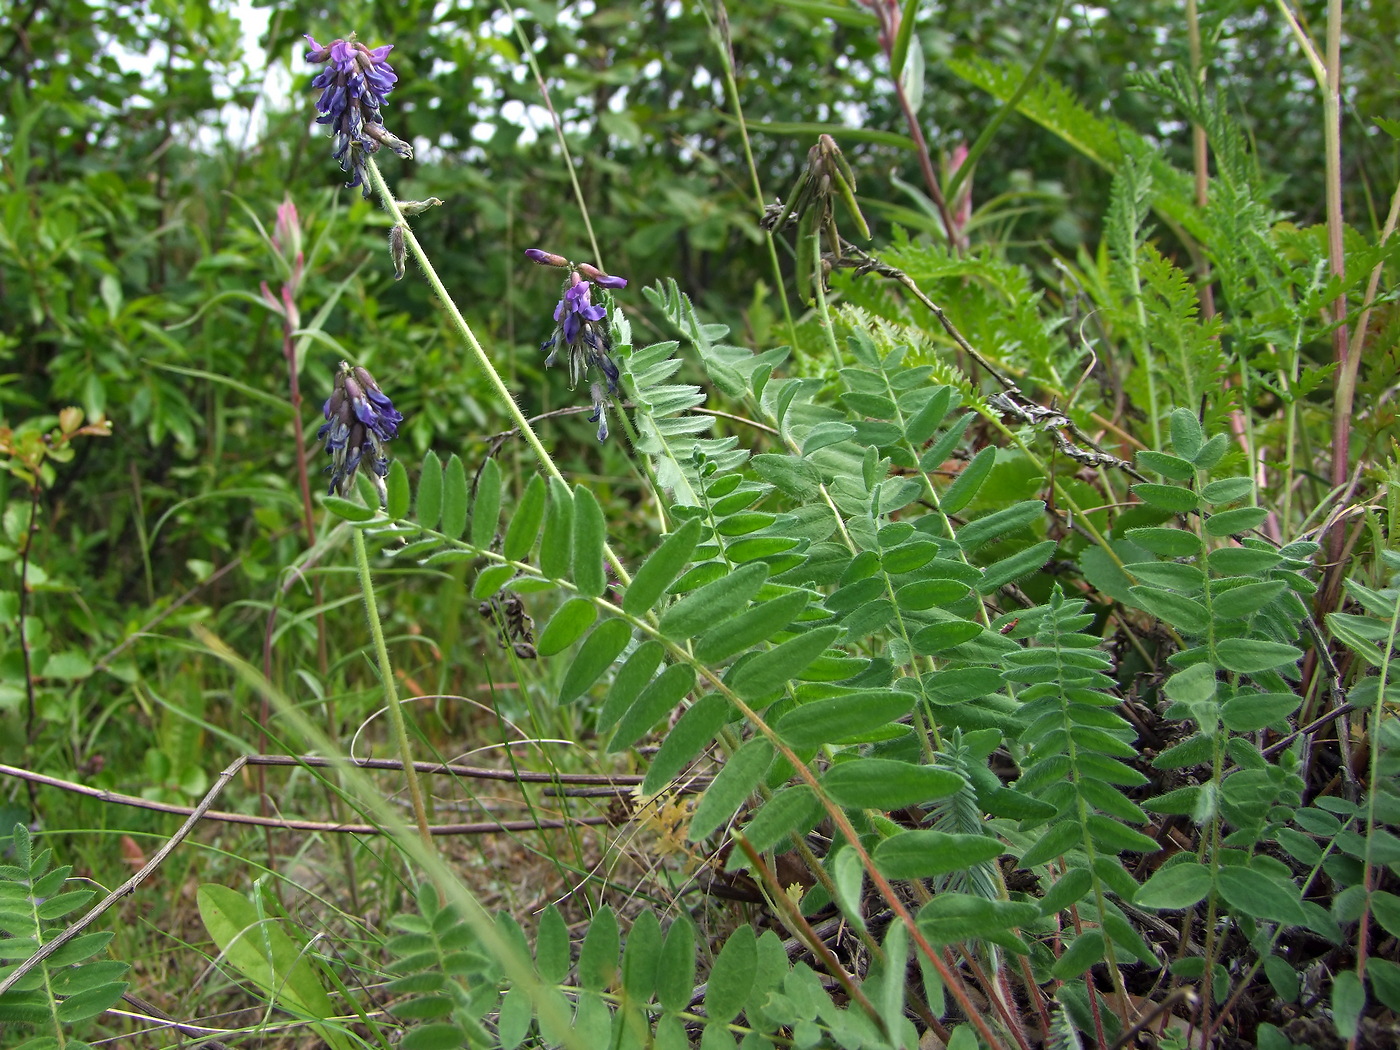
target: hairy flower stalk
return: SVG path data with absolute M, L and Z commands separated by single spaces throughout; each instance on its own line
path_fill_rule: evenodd
M 366 200 L 372 195 L 365 158 L 385 145 L 406 160 L 413 157 L 412 147 L 385 129 L 380 109 L 398 79 L 386 58 L 393 44 L 371 49 L 353 40 L 336 39 L 323 48 L 309 33 L 305 37 L 311 48 L 305 55 L 308 62 L 327 65 L 312 81 L 312 86 L 323 90 L 317 105 L 317 123 L 331 125 L 333 130 L 333 155 L 344 171 L 353 174 L 346 188 L 360 186 Z
M 346 491 L 362 461 L 368 456 L 376 487 L 383 501 L 385 494 L 383 479 L 388 473 L 389 457 L 384 445 L 397 435 L 398 426 L 404 418 L 366 369 L 342 362 L 336 377 L 333 392 L 324 405 L 325 422 L 318 431 L 317 438 L 325 440 L 326 452 L 333 460 L 326 470 L 331 476 L 329 491 L 334 494 Z
M 550 350 L 545 366 L 554 366 L 561 353 L 567 355 L 571 389 L 575 388 L 591 367 L 597 367 L 607 383 L 594 382 L 589 385 L 594 411 L 588 420 L 598 423 L 598 440 L 606 440 L 608 433 L 605 411 L 612 397 L 618 393 L 619 369 L 610 356 L 611 340 L 607 316 L 607 291 L 603 292 L 604 302 L 593 303 L 594 289 L 618 289 L 626 286 L 627 279 L 609 275 L 589 264 L 572 264 L 562 256 L 532 248 L 525 251 L 527 257 L 537 264 L 570 269 L 569 276 L 553 315 L 556 326 L 550 338 L 541 345 L 541 351 Z

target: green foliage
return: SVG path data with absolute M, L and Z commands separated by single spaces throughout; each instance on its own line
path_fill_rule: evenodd
M 91 931 L 72 938 L 0 994 L 0 1025 L 34 1033 L 16 1046 L 31 1050 L 54 1046 L 85 1048 L 89 1045 L 72 1035 L 121 999 L 129 984 L 122 979 L 131 967 L 126 963 L 104 957 L 113 936 L 110 932 Z M 25 825 L 17 824 L 8 840 L 14 863 L 0 864 L 0 930 L 4 964 L 0 969 L 2 982 L 61 932 L 63 919 L 85 906 L 95 894 L 91 889 L 65 890 L 73 870 L 72 865 L 53 866 L 53 851 L 46 848 L 36 854 L 32 837 Z

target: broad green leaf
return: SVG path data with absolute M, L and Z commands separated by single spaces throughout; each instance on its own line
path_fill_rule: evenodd
M 559 704 L 567 704 L 582 696 L 614 662 L 626 646 L 632 635 L 631 625 L 621 619 L 611 618 L 601 623 L 589 636 L 570 663 L 560 689 Z
M 996 446 L 987 446 L 980 451 L 963 469 L 949 486 L 944 490 L 939 499 L 940 509 L 946 514 L 953 515 L 965 508 L 976 495 L 978 490 L 986 479 L 996 461 L 997 451 Z
M 694 653 L 697 660 L 706 665 L 714 666 L 737 653 L 753 647 L 788 627 L 807 606 L 812 594 L 807 591 L 793 591 L 762 602 L 700 636 L 695 644 Z
M 539 565 L 542 575 L 552 579 L 566 579 L 569 575 L 569 570 L 573 557 L 573 496 L 566 484 L 552 478 L 549 483 L 549 496 L 546 508 L 544 527 L 539 549 Z
M 760 454 L 749 460 L 757 474 L 787 495 L 799 500 L 806 500 L 816 496 L 822 480 L 820 473 L 812 463 L 796 456 L 781 454 Z
M 1246 507 L 1212 514 L 1206 519 L 1204 527 L 1207 534 L 1216 537 L 1229 536 L 1247 532 L 1259 526 L 1268 517 L 1268 513 L 1264 508 Z
M 888 688 L 859 692 L 806 703 L 782 716 L 774 728 L 789 746 L 800 749 L 828 744 L 838 744 L 857 739 L 877 727 L 897 720 L 910 713 L 916 698 L 913 693 Z
M 345 520 L 353 522 L 363 522 L 371 520 L 378 514 L 377 510 L 363 504 L 337 496 L 328 495 L 321 498 L 323 506 L 332 513 Z
M 406 470 L 400 460 L 396 459 L 391 462 L 389 472 L 386 479 L 386 514 L 390 519 L 399 520 L 407 516 L 410 504 L 410 485 Z
M 1059 544 L 1054 540 L 1044 540 L 1013 555 L 984 567 L 983 578 L 978 585 L 979 593 L 985 595 L 993 593 L 997 588 L 1041 569 L 1054 553 Z
M 1103 934 L 1099 930 L 1089 929 L 1080 934 L 1069 946 L 1051 968 L 1051 973 L 1056 979 L 1067 980 L 1076 977 L 1103 958 L 1105 947 Z
M 820 803 L 806 784 L 783 787 L 761 806 L 742 831 L 755 849 L 762 852 L 780 845 L 792 833 L 803 834 L 820 820 L 824 812 Z M 736 850 L 732 857 L 742 863 L 742 854 Z
M 202 921 L 211 938 L 231 965 L 284 1007 L 313 1021 L 312 1028 L 334 1050 L 350 1050 L 356 1043 L 334 1026 L 316 1022 L 335 1016 L 337 1012 L 309 959 L 284 931 L 278 921 L 265 918 L 254 904 L 238 892 L 218 884 L 205 884 L 197 891 L 197 902 Z
M 835 802 L 845 807 L 885 810 L 896 810 L 956 794 L 964 785 L 963 778 L 954 772 L 890 759 L 864 758 L 835 765 L 822 777 L 822 785 Z
M 536 969 L 543 981 L 552 984 L 560 984 L 567 978 L 571 963 L 568 928 L 556 906 L 551 904 L 542 914 L 536 937 L 535 958 Z
M 901 832 L 879 843 L 873 853 L 876 866 L 886 877 L 896 879 L 929 878 L 967 869 L 994 859 L 1006 851 L 998 839 L 982 835 L 945 833 L 937 830 L 918 829 Z
M 1199 505 L 1199 497 L 1189 489 L 1177 486 L 1153 483 L 1140 483 L 1131 486 L 1131 490 L 1143 503 L 1156 508 L 1174 513 L 1183 514 L 1196 510 Z
M 1300 890 L 1290 881 L 1263 870 L 1240 867 L 1223 867 L 1216 873 L 1216 885 L 1221 897 L 1238 913 L 1260 919 L 1265 919 L 1295 925 L 1306 925 L 1307 917 L 1300 904 Z
M 633 744 L 643 736 L 664 716 L 676 708 L 695 683 L 695 672 L 689 664 L 672 664 L 647 685 L 623 716 L 606 750 L 610 753 L 619 751 Z
M 730 819 L 759 784 L 772 762 L 774 754 L 772 746 L 764 737 L 753 737 L 743 743 L 721 767 L 719 772 L 706 790 L 694 812 L 688 833 L 688 841 L 695 842 L 702 840 Z
M 1158 588 L 1142 586 L 1134 586 L 1129 589 L 1133 599 L 1141 608 L 1183 631 L 1195 635 L 1204 635 L 1209 627 L 1209 617 L 1204 605 L 1193 598 Z
M 1018 866 L 1024 868 L 1033 868 L 1058 858 L 1081 841 L 1082 829 L 1078 822 L 1067 818 L 1048 825 L 1040 830 L 1040 839 L 1020 856 Z
M 648 768 L 643 787 L 644 794 L 653 794 L 659 791 L 712 741 L 729 716 L 732 707 L 723 695 L 712 693 L 702 697 L 684 713 L 666 736 Z
M 443 498 L 441 532 L 450 538 L 456 539 L 461 537 L 466 527 L 469 507 L 469 494 L 465 470 L 462 460 L 454 453 L 449 459 L 444 470 L 443 483 Z
M 57 1019 L 66 1024 L 72 1024 L 93 1018 L 103 1013 L 120 999 L 128 986 L 127 982 L 114 982 L 77 992 L 55 1005 L 54 1012 Z M 319 1032 L 327 1026 L 316 1026 Z M 72 1047 L 74 1043 L 70 1041 L 67 1046 Z M 350 1045 L 346 1042 L 339 1045 Z
M 1211 870 L 1197 861 L 1190 860 L 1163 867 L 1151 876 L 1135 895 L 1133 902 L 1137 906 L 1159 910 L 1177 910 L 1191 907 L 1207 897 L 1212 888 L 1213 880 Z
M 1216 646 L 1216 654 L 1225 669 L 1241 673 L 1252 673 L 1293 666 L 1304 655 L 1292 645 L 1249 638 L 1230 638 L 1221 640 Z
M 1174 481 L 1189 482 L 1195 477 L 1195 467 L 1191 462 L 1176 456 L 1148 450 L 1138 452 L 1136 456 L 1139 468 L 1150 470 Z
M 466 1031 L 456 1023 L 440 1022 L 418 1026 L 412 1029 L 399 1043 L 400 1050 L 455 1050 L 469 1043 Z
M 624 994 L 634 1002 L 646 1002 L 651 998 L 656 986 L 657 973 L 663 942 L 660 926 L 654 910 L 644 908 L 633 923 L 627 937 L 622 959 L 622 981 Z
M 425 529 L 436 530 L 441 513 L 443 488 L 442 463 L 434 452 L 429 451 L 423 459 L 416 498 L 415 515 L 418 523 Z
M 536 643 L 537 652 L 541 656 L 552 656 L 566 649 L 581 637 L 596 620 L 598 612 L 596 605 L 586 598 L 572 597 L 560 606 L 541 632 Z
M 768 567 L 760 562 L 744 566 L 705 585 L 687 595 L 664 612 L 659 623 L 660 632 L 673 640 L 682 641 L 713 627 L 732 617 L 757 594 L 768 574 Z
M 1362 981 L 1354 970 L 1344 970 L 1334 975 L 1332 993 L 1332 1012 L 1334 1025 L 1340 1039 L 1349 1041 L 1354 1038 L 1358 1030 L 1360 1017 L 1365 1008 L 1366 994 Z
M 1244 619 L 1261 610 L 1285 591 L 1288 586 L 1282 581 L 1270 581 L 1254 584 L 1246 584 L 1220 593 L 1212 599 L 1211 613 L 1218 619 Z
M 651 610 L 686 565 L 700 537 L 702 527 L 699 518 L 692 518 L 667 537 L 638 570 L 624 595 L 622 605 L 624 611 L 634 616 L 642 616 Z
M 588 597 L 602 597 L 606 587 L 606 577 L 604 561 L 604 549 L 606 541 L 606 525 L 601 508 L 591 490 L 581 484 L 575 486 L 573 504 L 573 556 L 572 571 L 573 579 L 581 594 Z
M 681 912 L 673 921 L 666 935 L 662 948 L 656 978 L 657 1001 L 668 1011 L 679 1012 L 688 1006 L 694 989 L 697 960 L 695 948 L 695 927 L 688 914 Z
M 1191 410 L 1184 408 L 1176 408 L 1170 416 L 1170 429 L 1172 446 L 1179 455 L 1189 460 L 1195 460 L 1205 441 L 1204 431 L 1197 417 Z
M 972 621 L 960 620 L 946 620 L 920 629 L 910 640 L 915 652 L 921 655 L 935 654 L 972 640 L 984 632 L 982 626 Z
M 1213 481 L 1204 486 L 1201 491 L 1201 497 L 1208 503 L 1214 505 L 1233 502 L 1252 494 L 1254 490 L 1254 481 L 1247 477 L 1233 477 Z
M 525 987 L 517 986 L 509 989 L 503 998 L 497 1020 L 497 1031 L 501 1050 L 515 1050 L 524 1040 L 532 1023 L 534 1010 L 532 1000 Z
M 596 991 L 606 990 L 615 980 L 618 972 L 620 946 L 617 919 L 612 909 L 605 905 L 592 916 L 581 948 L 577 967 L 580 985 L 584 988 Z
M 649 639 L 633 650 L 615 676 L 598 716 L 598 728 L 600 732 L 613 726 L 632 704 L 660 665 L 664 650 L 663 646 L 653 639 Z
M 543 477 L 537 474 L 532 476 L 508 524 L 503 544 L 503 555 L 509 561 L 521 561 L 527 558 L 533 546 L 543 520 L 547 496 L 547 487 Z
M 917 914 L 917 922 L 921 930 L 936 943 L 945 944 L 976 938 L 996 939 L 997 934 L 1013 927 L 1036 923 L 1039 919 L 1039 911 L 1032 903 L 990 900 L 964 893 L 946 891 L 937 895 Z
M 745 700 L 756 701 L 781 689 L 790 680 L 801 674 L 827 647 L 841 632 L 840 627 L 828 626 L 809 631 L 785 642 L 770 650 L 760 652 L 734 669 L 730 676 L 729 684 L 734 691 Z
M 1046 504 L 1040 500 L 1028 500 L 975 519 L 956 531 L 955 538 L 963 550 L 970 551 L 987 543 L 1003 539 L 1041 517 Z
M 1041 914 L 1047 916 L 1056 914 L 1081 901 L 1090 890 L 1093 883 L 1093 874 L 1086 868 L 1072 868 L 1049 888 L 1039 903 Z
M 905 433 L 906 438 L 916 449 L 931 438 L 934 432 L 946 417 L 950 409 L 954 392 L 952 387 L 944 386 L 935 390 L 931 396 L 906 424 Z M 971 416 L 964 416 L 961 421 L 963 427 L 958 430 L 954 442 L 961 436 L 961 432 L 971 420 Z
M 482 569 L 477 575 L 472 588 L 472 597 L 479 601 L 483 601 L 498 593 L 503 585 L 515 575 L 514 567 L 507 565 L 492 564 Z
M 751 926 L 745 924 L 731 933 L 715 960 L 708 978 L 704 1004 L 706 1016 L 712 1022 L 726 1023 L 734 1019 L 747 1002 L 755 976 L 757 960 L 756 940 Z
M 1126 535 L 1130 541 L 1146 550 L 1163 557 L 1189 557 L 1197 555 L 1204 545 L 1201 539 L 1193 533 L 1185 530 L 1160 527 L 1145 527 L 1128 529 Z

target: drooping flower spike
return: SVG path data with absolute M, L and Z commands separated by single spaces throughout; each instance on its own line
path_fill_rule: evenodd
M 323 410 L 326 421 L 317 432 L 318 439 L 324 439 L 327 454 L 333 458 L 326 470 L 331 476 L 329 490 L 331 494 L 345 493 L 363 460 L 368 457 L 382 500 L 384 496 L 383 478 L 388 474 L 389 459 L 385 444 L 397 435 L 398 426 L 404 418 L 367 369 L 342 362 L 336 377 L 332 394 L 325 402 Z
M 371 49 L 353 40 L 337 39 L 323 47 L 307 33 L 310 49 L 305 55 L 308 62 L 327 65 L 312 81 L 312 86 L 323 90 L 317 105 L 317 123 L 331 125 L 333 130 L 333 155 L 344 171 L 353 175 L 346 187 L 360 186 L 366 200 L 371 196 L 366 157 L 386 145 L 403 159 L 412 159 L 412 147 L 386 130 L 380 109 L 398 77 L 385 59 L 392 45 Z
M 545 366 L 554 366 L 561 353 L 566 354 L 571 388 L 575 388 L 591 367 L 597 367 L 607 384 L 593 382 L 590 387 L 594 411 L 589 420 L 598 423 L 598 439 L 605 440 L 608 434 L 605 410 L 612 396 L 618 393 L 619 369 L 610 356 L 611 346 L 606 304 L 592 301 L 594 288 L 619 289 L 627 285 L 627 279 L 609 275 L 589 264 L 572 264 L 564 257 L 531 247 L 524 253 L 532 261 L 542 265 L 570 269 L 569 276 L 553 315 L 556 326 L 551 337 L 540 346 L 542 351 L 550 351 Z

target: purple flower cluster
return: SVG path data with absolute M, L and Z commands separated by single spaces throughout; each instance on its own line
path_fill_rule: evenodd
M 382 479 L 388 472 L 388 454 L 383 444 L 394 438 L 403 417 L 366 369 L 343 362 L 336 376 L 333 392 L 324 405 L 325 422 L 318 431 L 317 438 L 325 440 L 326 452 L 333 458 L 326 470 L 331 476 L 329 492 L 345 493 L 365 455 L 370 457 L 370 464 L 382 493 Z
M 627 285 L 626 279 L 609 275 L 589 264 L 572 264 L 561 256 L 532 248 L 525 251 L 527 257 L 538 264 L 570 269 L 564 292 L 554 311 L 555 330 L 550 338 L 541 345 L 541 349 L 550 351 L 545 366 L 553 366 L 562 352 L 567 355 L 571 389 L 576 386 L 590 367 L 598 367 L 606 381 L 606 385 L 595 382 L 590 387 L 594 410 L 589 420 L 599 424 L 598 439 L 606 440 L 608 430 L 604 413 L 611 396 L 618 393 L 619 369 L 610 356 L 611 347 L 606 304 L 592 302 L 593 289 L 620 289 Z
M 412 148 L 385 128 L 380 109 L 398 78 L 385 58 L 393 45 L 371 49 L 353 40 L 336 39 L 323 48 L 308 33 L 305 37 L 311 48 L 305 55 L 308 62 L 327 65 L 312 81 L 312 86 L 323 90 L 317 105 L 317 123 L 333 125 L 333 155 L 344 171 L 353 174 L 346 187 L 360 186 L 366 199 L 371 195 L 365 158 L 385 145 L 405 159 L 412 159 Z

